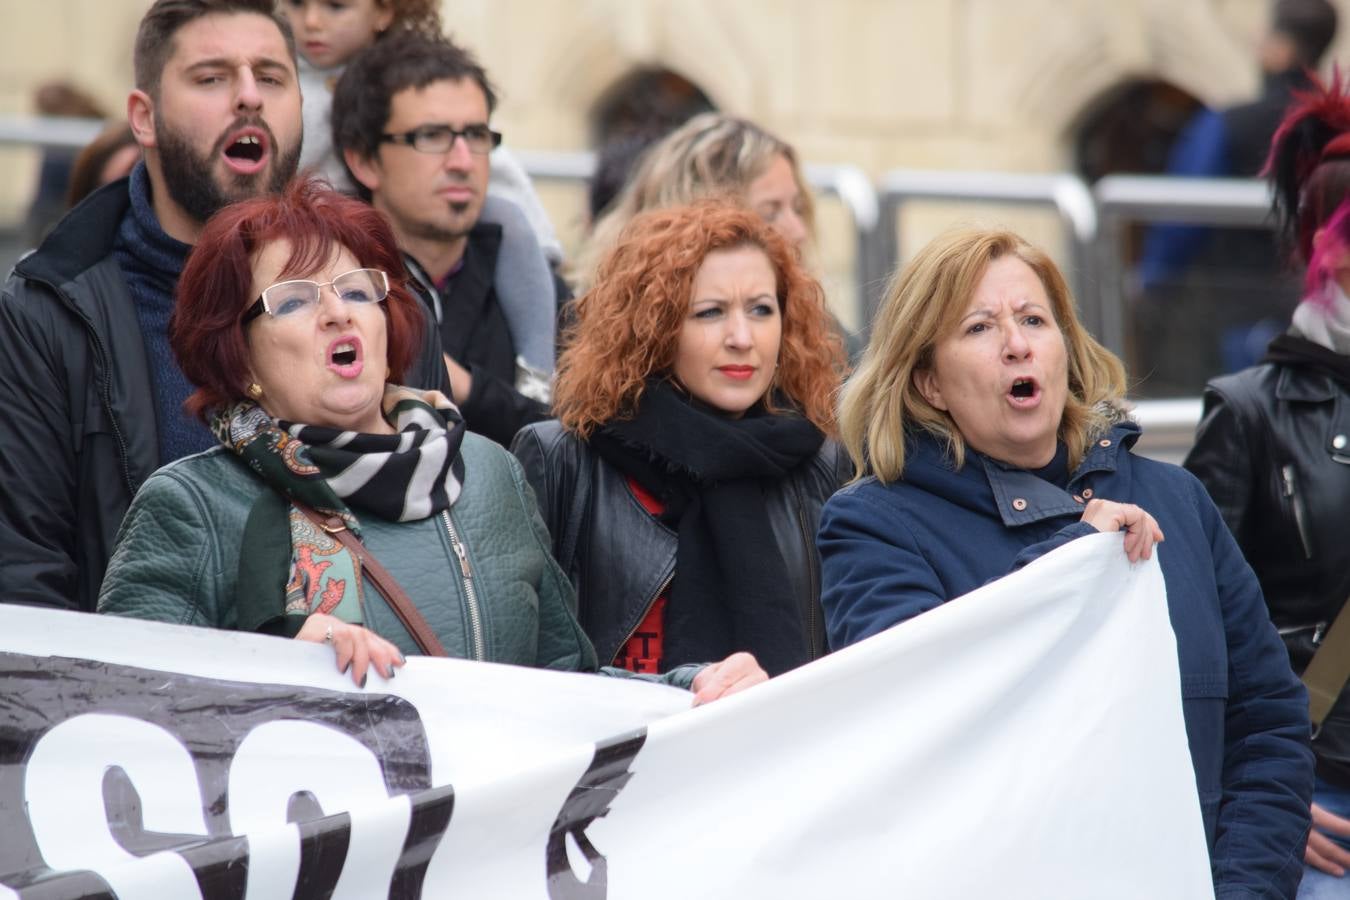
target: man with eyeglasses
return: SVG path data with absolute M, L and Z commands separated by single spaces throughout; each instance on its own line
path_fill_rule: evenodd
M 454 397 L 468 428 L 506 445 L 522 426 L 549 416 L 547 407 L 518 391 L 517 351 L 493 284 L 501 240 L 501 226 L 479 221 L 489 182 L 489 155 L 502 139 L 488 124 L 496 99 L 486 73 L 470 53 L 449 41 L 410 33 L 383 38 L 350 62 L 335 88 L 331 116 L 334 148 L 342 157 L 362 197 L 389 217 L 411 274 L 437 320 Z
M 140 484 L 158 467 L 217 444 L 205 425 L 185 415 L 182 406 L 192 389 L 169 348 L 168 333 L 181 269 L 206 220 L 228 203 L 281 189 L 296 172 L 301 143 L 301 104 L 293 38 L 271 0 L 156 0 L 140 22 L 133 55 L 136 87 L 128 99 L 128 121 L 145 157 L 129 176 L 94 193 L 58 223 L 36 251 L 17 263 L 0 296 L 0 601 L 93 610 L 118 528 Z M 445 382 L 435 343 L 407 378 L 416 386 L 440 388 Z

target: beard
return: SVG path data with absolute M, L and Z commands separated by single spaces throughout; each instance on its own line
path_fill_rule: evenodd
M 156 134 L 160 166 L 169 197 L 196 222 L 204 223 L 214 214 L 231 203 L 269 193 L 280 193 L 297 171 L 301 150 L 300 142 L 283 152 L 265 122 L 259 118 L 239 119 L 224 131 L 207 154 L 199 155 L 185 134 L 169 127 L 155 110 Z M 254 126 L 265 132 L 272 157 L 269 166 L 254 174 L 227 173 L 222 179 L 214 173 L 213 162 L 223 151 L 228 136 L 247 126 Z

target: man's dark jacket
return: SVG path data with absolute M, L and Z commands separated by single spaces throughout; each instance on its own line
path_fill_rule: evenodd
M 468 398 L 454 397 L 468 428 L 507 447 L 522 426 L 550 418 L 548 407 L 518 392 L 515 387 L 517 353 L 493 284 L 502 236 L 500 224 L 481 222 L 470 231 L 461 269 L 451 277 L 448 291 L 438 291 L 423 267 L 405 252 L 404 258 L 412 277 L 409 281 L 437 320 L 444 351 L 471 373 L 472 385 Z
M 63 219 L 36 251 L 20 261 L 0 291 L 0 502 L 0 600 L 92 611 L 119 526 L 136 490 L 160 464 L 152 378 L 133 300 L 112 251 L 115 234 L 129 206 L 128 180 L 122 179 L 94 193 Z M 449 391 L 431 328 L 427 327 L 422 353 L 404 380 L 413 385 Z

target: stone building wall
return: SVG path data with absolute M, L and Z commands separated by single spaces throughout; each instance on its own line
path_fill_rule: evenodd
M 889 168 L 956 168 L 1046 172 L 1072 168 L 1073 134 L 1086 113 L 1122 82 L 1141 77 L 1163 78 L 1210 104 L 1226 104 L 1253 94 L 1258 82 L 1253 52 L 1267 14 L 1264 0 L 817 0 L 445 0 L 445 18 L 458 38 L 478 51 L 504 97 L 495 121 L 513 146 L 529 149 L 583 149 L 588 144 L 590 115 L 606 90 L 638 66 L 664 66 L 692 80 L 724 111 L 753 118 L 792 142 L 809 162 L 856 164 L 875 177 Z M 0 0 L 0 115 L 29 112 L 33 87 L 46 79 L 67 76 L 90 88 L 115 114 L 125 108 L 133 30 L 148 0 Z M 15 221 L 26 203 L 37 163 L 32 151 L 0 150 L 0 223 Z M 824 204 L 822 254 L 831 270 L 846 265 L 849 249 L 842 213 Z M 569 243 L 578 240 L 582 225 L 579 193 L 551 187 L 544 192 Z M 1350 22 L 1345 22 L 1333 55 L 1350 60 Z M 939 226 L 947 214 L 920 217 L 920 232 Z M 1350 0 L 1336 0 L 1349 21 Z

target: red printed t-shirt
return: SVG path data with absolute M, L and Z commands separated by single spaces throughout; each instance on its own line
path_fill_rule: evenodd
M 663 653 L 664 611 L 668 594 L 668 589 L 660 594 L 627 642 L 621 647 L 613 662 L 616 666 L 636 672 L 654 674 L 659 672 Z M 664 512 L 664 506 L 658 499 L 642 489 L 634 479 L 628 477 L 627 486 L 634 496 L 648 513 L 657 516 Z

